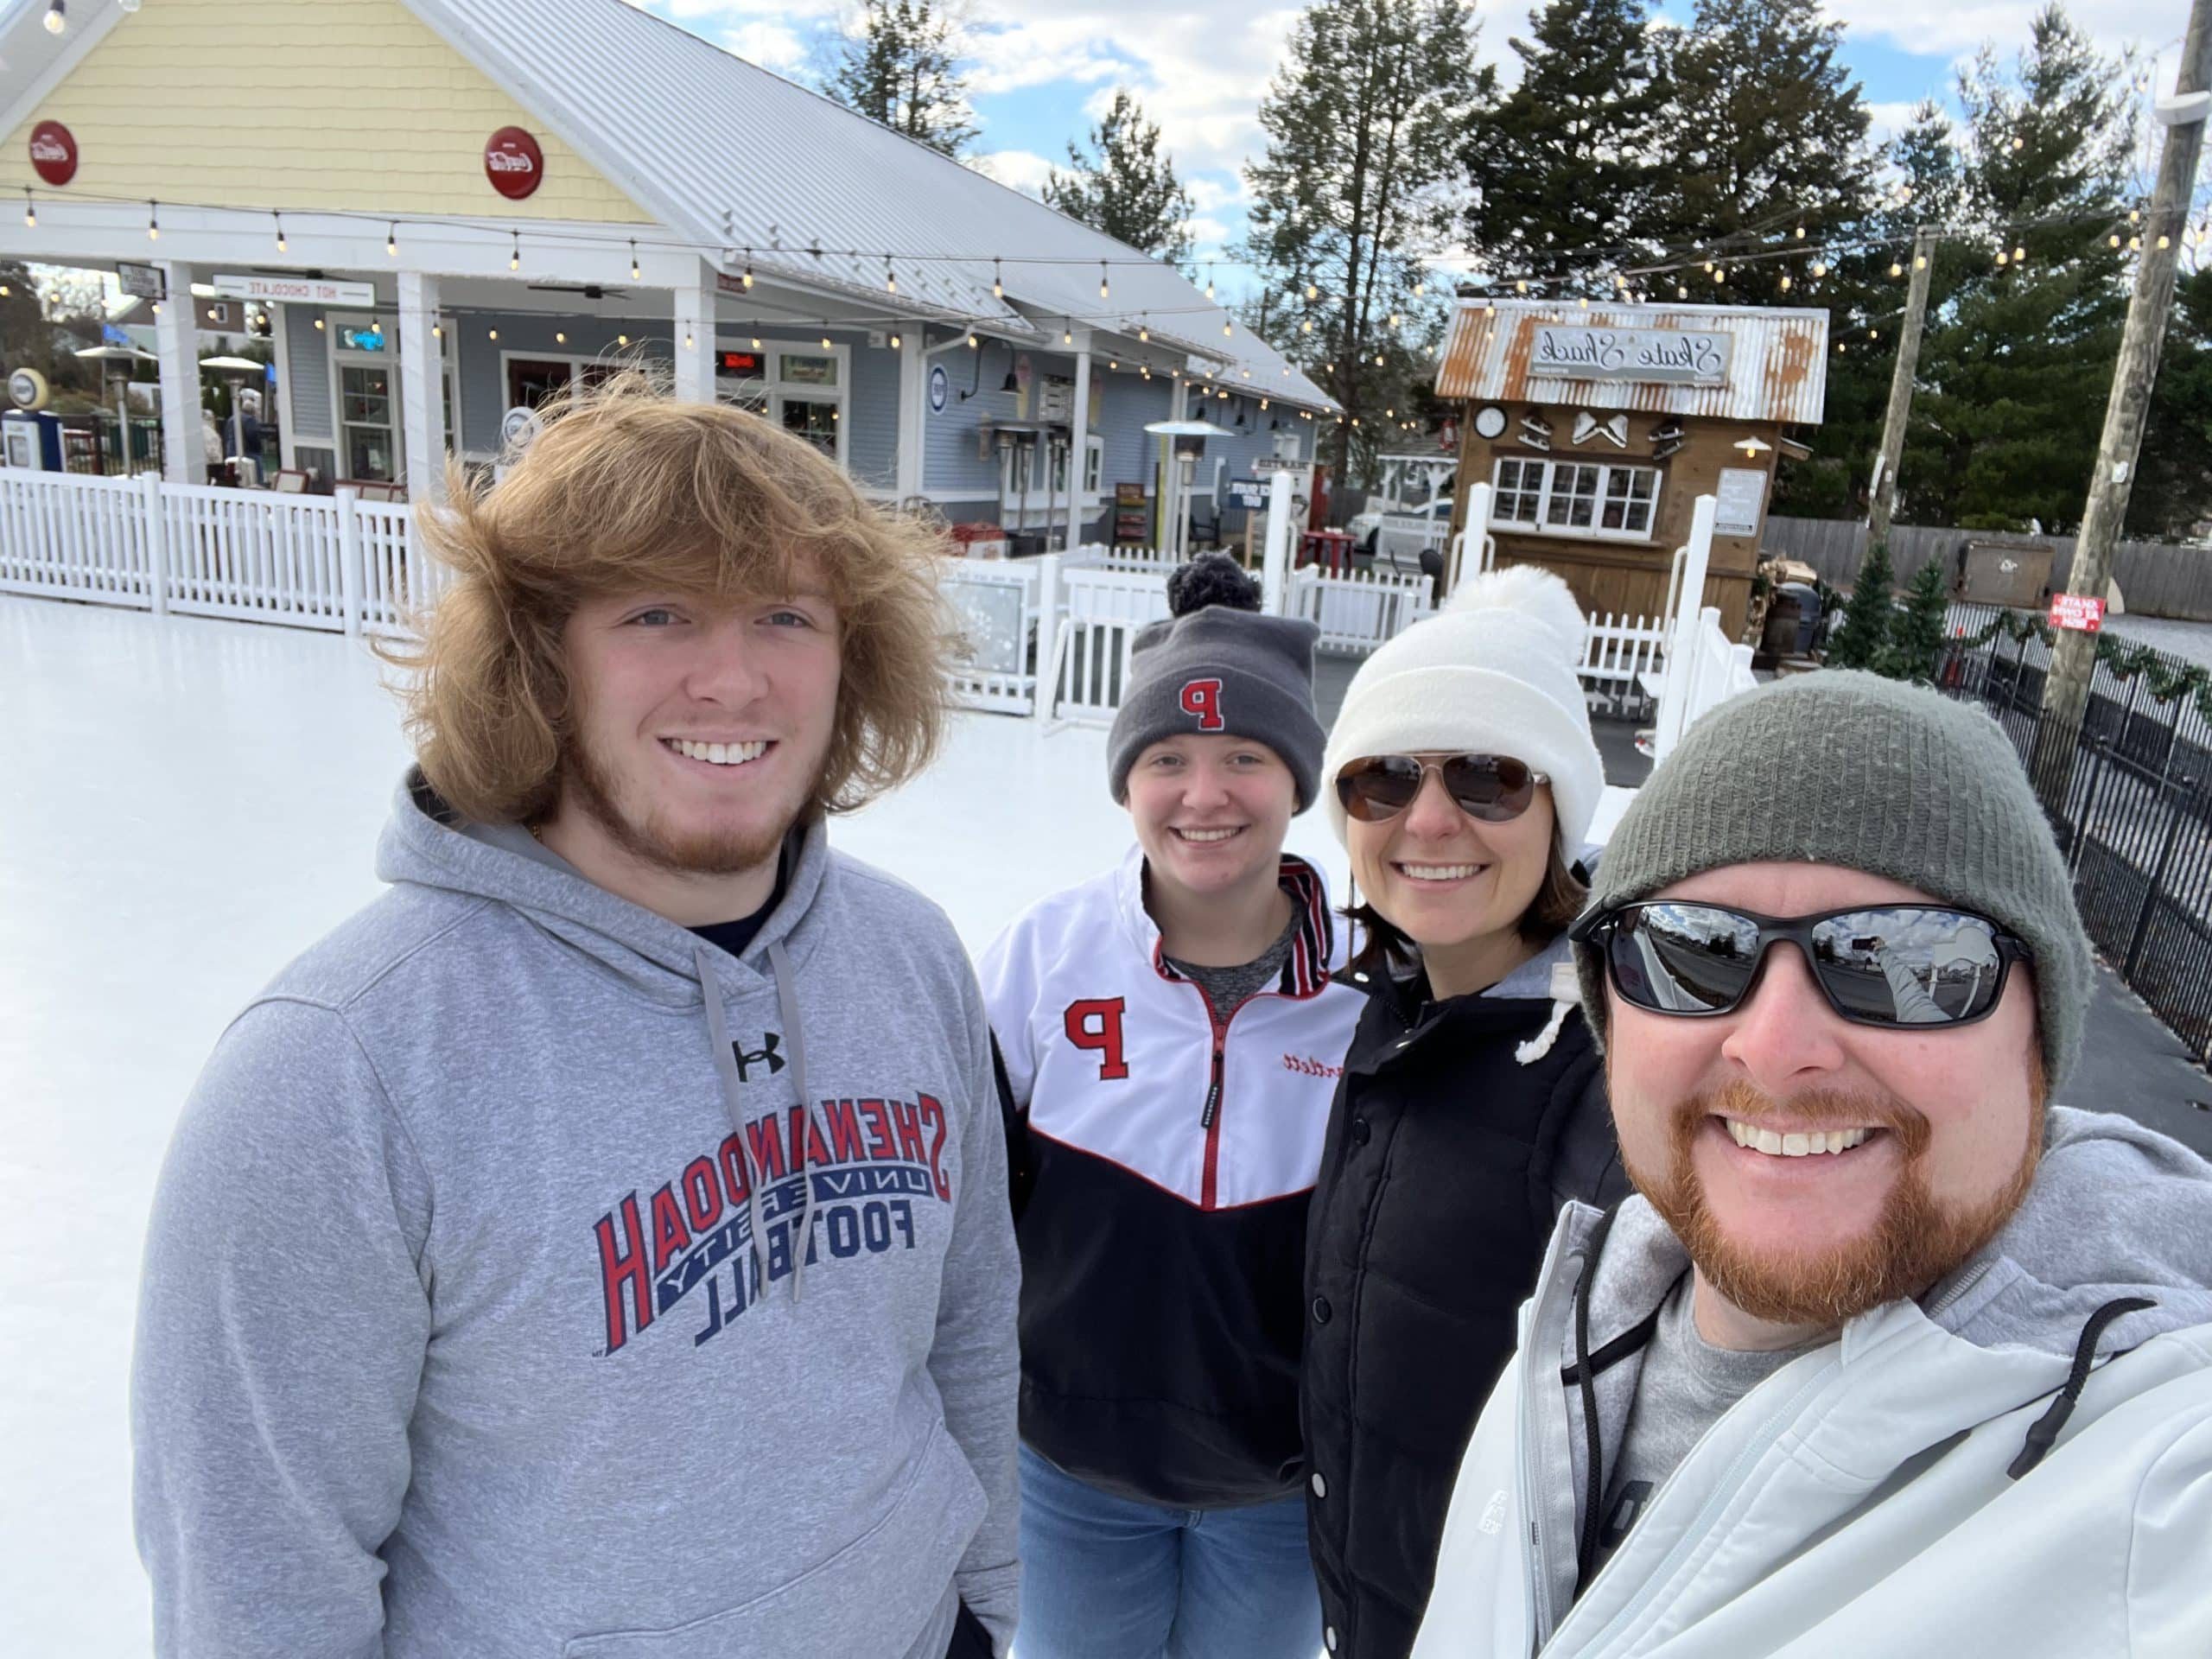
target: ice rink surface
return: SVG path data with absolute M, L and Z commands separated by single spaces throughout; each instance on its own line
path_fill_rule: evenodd
M 0 597 L 0 1652 L 36 1659 L 139 1659 L 149 1651 L 149 1602 L 130 1533 L 127 1384 L 137 1274 L 151 1191 L 176 1112 L 226 1021 L 290 958 L 376 893 L 372 851 L 409 754 L 382 668 L 364 648 L 334 635 Z M 1128 845 L 1128 819 L 1106 794 L 1103 732 L 1071 728 L 1046 736 L 1033 721 L 970 714 L 958 719 L 947 754 L 922 781 L 833 827 L 836 843 L 907 879 L 945 906 L 973 951 L 1031 900 L 1113 863 Z M 1341 899 L 1344 860 L 1318 810 L 1294 822 L 1289 847 L 1321 864 Z

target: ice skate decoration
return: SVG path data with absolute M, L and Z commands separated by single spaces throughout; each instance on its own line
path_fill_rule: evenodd
M 1651 430 L 1650 435 L 1653 459 L 1665 459 L 1681 448 L 1685 440 L 1685 429 L 1679 418 L 1670 418 Z
M 1578 446 L 1586 443 L 1593 435 L 1603 436 L 1618 448 L 1625 448 L 1629 435 L 1628 418 L 1625 413 L 1618 413 L 1602 419 L 1594 412 L 1586 410 L 1577 412 L 1573 433 L 1573 442 Z
M 1520 438 L 1528 447 L 1544 451 L 1551 449 L 1552 425 L 1534 412 L 1522 415 L 1520 421 Z

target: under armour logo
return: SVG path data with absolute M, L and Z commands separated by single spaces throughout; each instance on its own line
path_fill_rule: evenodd
M 779 1033 L 771 1031 L 764 1033 L 762 1049 L 749 1053 L 735 1042 L 732 1045 L 741 1083 L 750 1081 L 748 1066 L 766 1061 L 768 1075 L 772 1076 L 784 1069 L 786 1064 L 779 1052 L 780 1043 Z

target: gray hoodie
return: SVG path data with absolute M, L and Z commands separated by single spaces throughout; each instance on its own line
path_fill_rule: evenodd
M 131 1391 L 137 1526 L 162 1655 L 605 1658 L 940 1655 L 963 1598 L 1006 1650 L 1016 1619 L 1015 1446 L 1017 1269 L 987 1029 L 972 972 L 945 917 L 902 883 L 830 850 L 820 824 L 792 845 L 784 896 L 741 961 L 586 880 L 519 833 L 461 827 L 410 772 L 378 853 L 389 892 L 286 969 L 223 1035 L 181 1118 L 154 1205 Z

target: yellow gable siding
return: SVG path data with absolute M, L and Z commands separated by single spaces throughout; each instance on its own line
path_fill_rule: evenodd
M 162 0 L 123 20 L 0 148 L 0 181 L 57 194 L 38 179 L 29 160 L 29 131 L 42 118 L 64 122 L 77 139 L 81 161 L 74 181 L 60 192 L 229 206 L 647 223 L 651 219 L 397 0 Z M 545 156 L 545 178 L 534 195 L 513 203 L 493 190 L 482 169 L 482 147 L 494 130 L 512 124 L 532 132 Z

